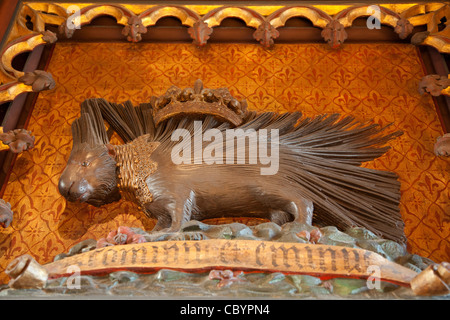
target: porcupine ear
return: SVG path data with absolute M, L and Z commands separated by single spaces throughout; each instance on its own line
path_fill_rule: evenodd
M 106 131 L 103 123 L 99 124 L 92 120 L 91 116 L 87 113 L 82 113 L 81 116 L 74 121 L 71 126 L 73 139 L 73 146 L 72 150 L 77 150 L 83 145 L 88 145 L 92 147 L 108 143 Z
M 115 158 L 116 154 L 116 152 L 113 146 L 114 145 L 112 145 L 108 143 L 107 145 L 106 143 L 106 146 L 108 150 L 108 154 L 113 158 Z

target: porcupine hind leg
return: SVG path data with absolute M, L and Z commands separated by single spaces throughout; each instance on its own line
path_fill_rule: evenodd
M 169 221 L 165 219 L 160 219 L 162 218 L 158 219 L 156 224 L 152 230 L 154 232 L 164 231 L 164 230 L 168 229 Z
M 293 220 L 291 219 L 293 218 L 291 214 L 286 212 L 282 210 L 271 210 L 270 213 L 269 217 L 270 221 L 277 224 L 281 226 L 282 225 Z
M 287 222 L 294 221 L 301 223 L 312 225 L 313 209 L 313 203 L 309 200 L 302 198 L 299 200 L 293 201 L 289 201 L 281 210 L 277 209 L 272 209 L 270 215 L 270 220 L 280 225 L 282 225 Z

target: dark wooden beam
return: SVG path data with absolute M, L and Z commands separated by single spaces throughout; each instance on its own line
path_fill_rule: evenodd
M 420 53 L 423 64 L 427 74 L 436 74 L 441 75 L 447 77 L 449 73 L 449 69 L 447 63 L 448 55 L 442 54 L 438 52 L 435 48 L 427 46 L 420 46 L 418 49 Z M 433 97 L 434 102 L 436 107 L 436 111 L 439 117 L 444 133 L 450 132 L 450 96 L 442 95 L 437 97 Z
M 3 122 L 4 130 L 7 131 L 13 129 L 26 127 L 30 117 L 39 93 L 31 92 L 22 94 L 15 99 L 10 106 Z M 37 70 L 45 70 L 51 57 L 53 46 L 45 46 L 43 45 L 36 48 L 29 56 L 24 68 L 24 72 Z M 2 196 L 12 168 L 17 156 L 8 150 L 4 150 L 0 152 L 0 197 Z
M 24 104 L 29 93 L 24 93 L 16 97 L 9 108 L 6 114 L 2 124 L 4 132 L 11 130 L 16 129 L 21 114 L 24 107 Z M 33 50 L 30 54 L 25 64 L 23 71 L 26 72 L 31 72 L 37 69 L 44 49 L 44 45 L 40 45 Z
M 0 0 L 0 39 L 1 39 L 0 43 L 0 47 L 4 46 L 5 37 L 9 32 L 10 27 L 13 20 L 12 18 L 15 17 L 17 11 L 19 7 L 19 5 L 21 1 L 19 0 Z

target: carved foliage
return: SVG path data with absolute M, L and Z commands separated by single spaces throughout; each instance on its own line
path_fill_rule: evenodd
M 394 31 L 399 35 L 400 39 L 404 39 L 408 37 L 408 35 L 412 32 L 414 27 L 407 19 L 403 18 L 399 19 L 397 22 L 396 28 L 395 26 Z
M 31 132 L 24 129 L 17 129 L 6 132 L 8 133 L 0 133 L 0 139 L 4 144 L 8 145 L 13 153 L 19 153 L 30 149 L 34 147 L 34 143 L 35 139 Z
M 142 40 L 142 36 L 141 35 L 146 33 L 147 32 L 147 28 L 143 25 L 142 20 L 138 17 L 133 15 L 128 18 L 128 24 L 123 28 L 122 33 L 125 36 L 127 36 L 127 40 L 131 42 L 138 42 Z
M 25 75 L 19 78 L 18 81 L 24 83 L 24 84 L 32 86 L 32 91 L 37 92 L 45 90 L 50 90 L 54 88 L 55 86 L 55 82 L 50 73 L 40 70 L 36 70 L 32 72 L 26 72 Z
M 433 75 L 428 75 L 424 77 L 423 77 L 419 84 L 419 92 L 420 94 L 429 93 L 433 96 L 437 96 L 441 95 L 442 90 L 450 86 L 450 80 L 447 76 Z
M 322 31 L 321 34 L 324 39 L 332 48 L 336 48 L 340 46 L 347 38 L 347 34 L 343 25 L 337 20 L 332 19 L 326 26 Z
M 273 45 L 274 43 L 274 39 L 276 39 L 279 35 L 279 33 L 269 22 L 265 21 L 264 22 L 260 24 L 256 31 L 254 32 L 253 37 L 258 41 L 265 47 L 269 47 Z
M 450 133 L 447 133 L 442 136 L 437 138 L 437 140 L 434 146 L 434 153 L 438 156 L 442 156 L 449 157 L 450 155 Z
M 135 232 L 132 228 L 125 226 L 121 226 L 116 230 L 111 231 L 106 238 L 101 238 L 97 241 L 96 248 L 100 248 L 110 246 L 128 244 L 137 244 L 147 242 L 144 235 Z
M 201 20 L 200 20 L 196 22 L 195 22 L 193 26 L 188 29 L 188 32 L 193 40 L 193 44 L 197 45 L 198 46 L 202 46 L 206 45 L 207 40 L 209 39 L 213 29 L 208 26 L 208 24 Z
M 234 282 L 239 282 L 244 281 L 244 279 L 240 277 L 244 274 L 242 271 L 222 270 L 211 270 L 209 274 L 209 279 L 212 280 L 218 280 L 220 281 L 216 284 L 218 288 L 231 286 L 230 285 Z
M 10 224 L 12 222 L 13 216 L 13 212 L 11 209 L 11 204 L 7 202 L 6 202 L 2 199 L 0 199 L 0 226 L 7 228 Z
M 55 43 L 58 39 L 56 35 L 56 34 L 49 30 L 46 30 L 40 33 L 43 35 L 42 39 L 47 43 L 51 44 Z
M 69 27 L 67 21 L 64 21 L 60 26 L 59 24 L 58 31 L 59 33 L 65 35 L 66 38 L 70 39 L 73 35 L 75 31 L 75 27 Z

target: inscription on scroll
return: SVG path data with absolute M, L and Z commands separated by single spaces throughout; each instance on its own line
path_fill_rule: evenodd
M 130 245 L 112 246 L 98 249 L 62 259 L 46 265 L 51 277 L 65 276 L 67 267 L 74 265 L 78 266 L 82 273 L 86 274 L 117 269 L 142 270 L 154 270 L 165 268 L 190 271 L 217 268 L 225 268 L 247 270 L 274 271 L 289 273 L 366 277 L 370 277 L 369 266 L 380 266 L 383 279 L 400 283 L 408 283 L 415 276 L 416 272 L 389 261 L 374 252 L 359 249 L 335 246 L 248 240 L 203 240 L 201 241 L 177 241 L 155 242 Z

